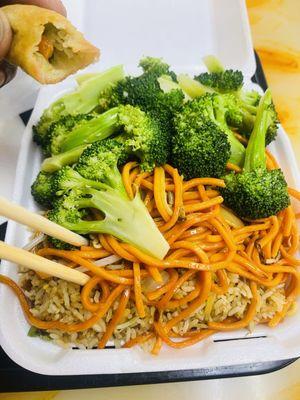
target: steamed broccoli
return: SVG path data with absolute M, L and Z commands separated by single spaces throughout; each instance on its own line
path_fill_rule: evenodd
M 124 78 L 123 66 L 119 65 L 100 73 L 88 75 L 86 79 L 81 75 L 78 79 L 78 88 L 74 91 L 63 96 L 50 105 L 43 113 L 38 123 L 33 128 L 33 135 L 34 141 L 38 144 L 43 144 L 44 142 L 45 136 L 50 125 L 64 115 L 71 114 L 75 115 L 89 113 L 97 107 L 100 92 L 107 88 L 118 81 Z
M 246 151 L 245 161 L 242 173 L 237 174 L 233 173 L 228 174 L 224 178 L 226 186 L 221 192 L 225 203 L 229 207 L 239 216 L 243 218 L 254 219 L 265 218 L 276 214 L 290 204 L 287 188 L 287 184 L 281 170 L 277 169 L 269 171 L 266 168 L 265 143 L 265 138 L 268 128 L 272 122 L 272 101 L 270 92 L 268 90 L 260 101 L 253 131 L 252 131 Z
M 51 173 L 56 171 L 66 165 L 71 165 L 77 162 L 78 159 L 82 153 L 87 147 L 89 145 L 83 145 L 66 152 L 55 155 L 44 160 L 41 166 L 41 170 L 45 172 Z
M 99 116 L 97 121 L 102 121 L 103 125 L 101 130 L 92 131 L 89 136 L 85 137 L 86 132 L 85 128 L 81 131 L 75 130 L 69 134 L 62 145 L 62 149 L 66 149 L 66 152 L 59 154 L 45 160 L 42 165 L 42 170 L 48 172 L 52 172 L 66 165 L 74 164 L 78 159 L 88 144 L 100 139 L 101 135 L 115 132 L 120 134 L 117 137 L 119 141 L 123 143 L 124 147 L 124 153 L 128 154 L 140 160 L 141 167 L 146 170 L 152 170 L 155 165 L 161 165 L 167 162 L 169 154 L 169 138 L 165 131 L 161 131 L 160 126 L 156 121 L 138 108 L 127 105 L 117 107 L 109 110 Z M 84 143 L 84 145 L 72 148 L 72 147 Z
M 41 171 L 34 182 L 31 187 L 31 193 L 35 201 L 41 205 L 46 208 L 50 207 L 53 201 L 52 182 L 52 175 L 48 173 Z
M 82 234 L 95 233 L 105 233 L 113 235 L 123 241 L 131 244 L 153 256 L 162 259 L 167 253 L 169 246 L 163 236 L 159 231 L 141 199 L 138 193 L 133 200 L 130 200 L 123 184 L 121 175 L 118 169 L 118 165 L 120 154 L 118 147 L 115 152 L 111 147 L 109 151 L 84 155 L 86 166 L 92 167 L 94 164 L 94 172 L 99 180 L 99 189 L 95 189 L 91 187 L 84 187 L 72 189 L 66 194 L 55 202 L 54 208 L 48 214 L 49 219 L 71 230 Z M 90 209 L 97 210 L 104 216 L 102 220 L 93 219 L 89 211 Z M 89 175 L 87 169 L 83 167 L 83 160 L 78 169 Z M 98 142 L 102 147 L 105 142 Z M 89 221 L 85 218 L 89 216 Z M 110 138 L 106 141 L 110 142 Z
M 139 65 L 143 70 L 144 73 L 150 73 L 154 76 L 159 77 L 163 75 L 168 75 L 175 82 L 177 82 L 177 78 L 175 73 L 174 72 L 170 70 L 170 66 L 161 59 L 160 58 L 150 57 L 144 57 L 144 58 L 140 60 Z
M 89 187 L 98 188 L 102 186 L 98 182 L 84 178 L 77 172 L 72 168 L 68 166 L 65 166 L 55 173 L 51 174 L 41 171 L 34 182 L 31 187 L 31 191 L 32 195 L 36 202 L 47 208 L 51 207 L 56 198 L 57 197 L 61 196 L 69 191 L 74 188 L 83 187 Z
M 82 114 L 74 116 L 68 115 L 63 117 L 49 127 L 47 134 L 44 141 L 47 146 L 48 154 L 54 155 L 68 151 L 85 144 L 88 144 L 98 140 L 102 140 L 116 132 L 118 128 L 118 114 L 122 112 L 122 109 L 116 107 L 102 114 Z
M 62 117 L 50 125 L 44 138 L 42 145 L 43 151 L 46 156 L 53 155 L 57 154 L 61 152 L 61 145 L 66 136 L 76 127 L 85 125 L 86 122 L 93 118 L 93 114 L 86 114 L 70 115 L 70 114 Z
M 257 107 L 249 105 L 237 98 L 237 105 L 238 109 L 234 112 L 228 113 L 228 124 L 234 127 L 238 128 L 239 133 L 241 133 L 245 138 L 249 139 L 255 123 L 257 112 Z M 278 127 L 278 118 L 276 110 L 273 101 L 269 108 L 269 113 L 270 123 L 269 123 L 265 138 L 265 144 L 266 146 L 276 139 Z M 255 93 L 257 94 L 255 91 L 253 97 L 255 97 Z
M 218 92 L 223 93 L 231 92 L 240 89 L 243 83 L 243 76 L 241 72 L 230 69 L 220 73 L 210 73 L 206 72 L 194 77 L 194 79 L 198 81 L 203 85 L 217 90 Z
M 207 93 L 211 93 L 215 91 L 214 90 L 204 86 L 198 81 L 190 77 L 189 75 L 185 74 L 179 74 L 177 77 L 179 87 L 181 88 L 183 92 L 187 94 L 191 99 L 201 96 Z
M 85 150 L 79 159 L 75 167 L 75 171 L 83 177 L 99 182 L 101 182 L 105 175 L 105 180 L 111 186 L 118 189 L 121 194 L 126 195 L 125 189 L 123 183 L 122 178 L 118 171 L 118 167 L 123 164 L 124 159 L 127 155 L 124 150 L 124 145 L 115 139 L 109 139 L 102 142 L 96 142 Z
M 146 58 L 139 63 L 145 69 L 142 75 L 135 77 L 128 76 L 124 79 L 118 82 L 113 86 L 102 93 L 100 97 L 100 107 L 104 110 L 122 104 L 129 104 L 140 107 L 144 111 L 148 113 L 159 122 L 162 131 L 171 136 L 174 129 L 173 124 L 173 115 L 180 110 L 183 104 L 185 96 L 179 85 L 166 93 L 161 87 L 158 78 L 163 75 L 169 76 L 175 84 L 176 77 L 174 73 L 170 72 L 169 66 L 158 59 Z
M 203 85 L 207 87 L 211 88 L 221 93 L 226 93 L 230 92 L 237 91 L 243 86 L 243 75 L 241 71 L 229 69 L 230 70 L 225 70 L 219 61 L 213 56 L 209 56 L 204 58 L 204 62 L 207 67 L 209 72 L 202 73 L 195 77 L 194 79 L 198 81 Z
M 228 93 L 235 96 L 237 104 L 238 110 L 229 115 L 228 122 L 232 127 L 236 127 L 242 135 L 248 139 L 253 129 L 258 107 L 259 101 L 261 97 L 259 93 L 255 91 L 248 91 L 243 89 L 243 76 L 241 71 L 226 70 L 217 58 L 213 56 L 204 57 L 204 62 L 209 72 L 201 74 L 194 78 L 209 90 L 213 90 L 222 93 Z M 276 138 L 278 127 L 278 118 L 273 101 L 270 107 L 270 115 L 271 121 L 266 136 L 266 146 Z
M 215 124 L 209 121 L 202 121 L 189 110 L 186 109 L 175 118 L 176 133 L 173 137 L 172 158 L 172 163 L 186 179 L 190 179 L 198 177 L 219 177 L 223 175 L 225 171 L 226 165 L 230 155 L 230 146 L 225 133 Z

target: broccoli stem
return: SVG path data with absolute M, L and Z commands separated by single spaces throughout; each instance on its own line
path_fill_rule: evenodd
M 164 93 L 168 93 L 173 90 L 180 90 L 183 92 L 184 96 L 184 100 L 187 101 L 191 99 L 191 98 L 183 89 L 178 83 L 174 82 L 170 76 L 166 75 L 163 75 L 158 78 L 157 79 L 161 89 Z
M 88 145 L 83 145 L 69 151 L 50 157 L 45 159 L 42 164 L 41 169 L 43 171 L 51 173 L 56 171 L 62 168 L 63 166 L 68 165 L 74 164 L 78 160 L 82 153 Z
M 102 114 L 80 126 L 76 127 L 72 131 L 61 144 L 61 151 L 62 153 L 84 144 L 89 144 L 99 140 L 102 140 L 108 137 L 115 132 L 118 127 L 118 109 L 119 108 L 115 107 Z
M 185 74 L 181 74 L 177 76 L 178 82 L 178 83 L 180 87 L 183 91 L 185 93 L 192 99 L 203 95 L 209 92 L 213 92 L 212 90 L 206 87 L 205 87 L 199 82 L 189 76 Z
M 203 61 L 204 63 L 210 73 L 217 73 L 224 72 L 224 67 L 221 63 L 216 57 L 212 55 L 209 55 L 205 57 L 204 56 Z
M 76 171 L 72 167 L 65 166 L 56 173 L 47 178 L 50 183 L 52 176 L 52 184 L 51 188 L 54 195 L 59 196 L 63 195 L 74 188 L 88 188 L 90 187 L 96 189 L 104 189 L 107 187 L 101 182 L 89 179 L 83 177 Z
M 148 254 L 161 259 L 165 256 L 169 248 L 168 244 L 157 228 L 139 195 L 136 195 L 133 200 L 129 200 L 128 197 L 121 196 L 118 190 L 108 188 L 104 191 L 100 191 L 89 189 L 85 191 L 86 197 L 81 199 L 79 203 L 80 208 L 94 208 L 99 210 L 105 214 L 105 219 L 98 221 L 88 221 L 82 220 L 77 223 L 68 223 L 66 227 L 76 232 L 83 234 L 87 234 L 92 232 L 107 233 L 112 235 L 127 243 L 133 244 Z
M 64 109 L 64 114 L 72 114 L 87 113 L 91 111 L 98 105 L 99 95 L 103 90 L 107 88 L 114 83 L 124 78 L 124 73 L 122 65 L 118 65 L 98 74 L 96 74 L 88 79 L 79 81 L 80 85 L 76 91 L 68 94 L 57 100 L 54 104 L 59 103 L 63 105 Z
M 230 162 L 241 167 L 243 165 L 245 156 L 245 149 L 241 142 L 236 138 L 234 134 L 228 126 L 226 120 L 226 109 L 224 104 L 224 100 L 222 97 L 218 96 L 215 101 L 215 117 L 220 126 L 224 131 L 227 135 L 228 140 L 230 144 L 231 152 L 230 156 L 229 161 Z
M 81 85 L 86 81 L 99 75 L 99 73 L 97 72 L 93 73 L 88 73 L 77 75 L 75 78 L 78 85 Z
M 245 149 L 244 147 L 234 135 L 232 131 L 230 129 L 226 129 L 226 131 L 229 143 L 230 143 L 231 153 L 230 157 L 228 161 L 238 166 L 242 166 L 245 156 Z
M 38 123 L 34 128 L 34 139 L 38 144 L 42 144 L 50 125 L 64 115 L 70 114 L 74 115 L 79 114 L 85 114 L 90 112 L 96 108 L 99 104 L 99 99 L 100 93 L 115 83 L 123 79 L 124 77 L 123 65 L 118 65 L 101 73 L 84 75 L 78 78 L 78 83 L 79 85 L 76 90 L 61 97 L 49 106 L 43 113 Z
M 265 94 L 261 99 L 258 108 L 257 115 L 255 120 L 254 127 L 249 140 L 246 151 L 244 167 L 244 171 L 249 172 L 253 170 L 260 169 L 266 169 L 265 143 L 266 135 L 270 122 L 270 114 L 268 111 L 272 103 L 272 99 L 271 94 L 268 89 Z

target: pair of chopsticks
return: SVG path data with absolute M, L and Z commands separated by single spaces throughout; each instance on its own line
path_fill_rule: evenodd
M 17 248 L 0 241 L 0 258 L 21 265 L 38 272 L 63 279 L 67 281 L 82 285 L 86 284 L 90 277 L 86 274 L 75 270 L 59 263 L 47 259 L 22 249 Z M 19 205 L 15 204 L 0 196 L 0 215 L 29 227 L 33 229 L 54 237 L 75 246 L 80 246 L 87 245 L 88 241 L 83 237 L 61 226 L 54 223 L 41 215 L 32 212 Z

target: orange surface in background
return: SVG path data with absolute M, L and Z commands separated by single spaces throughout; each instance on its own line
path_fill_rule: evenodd
M 297 156 L 300 150 L 300 0 L 247 0 L 247 4 L 254 46 L 259 55 L 270 87 L 280 120 L 293 143 L 294 150 Z M 300 158 L 297 157 L 299 166 L 300 164 Z

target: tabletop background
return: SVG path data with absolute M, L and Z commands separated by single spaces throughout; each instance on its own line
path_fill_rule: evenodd
M 291 140 L 300 168 L 300 30 L 300 0 L 247 0 L 247 4 L 254 46 L 260 57 L 270 87 L 280 120 Z M 300 360 L 281 370 L 270 374 L 254 377 L 223 379 L 206 381 L 138 386 L 114 388 L 91 389 L 72 391 L 0 394 L 0 400 L 79 400 L 87 398 L 91 400 L 124 400 L 128 399 L 133 400 L 141 399 L 147 400 L 164 397 L 164 400 L 178 399 L 183 400 L 192 398 L 222 400 L 300 400 Z M 19 142 L 22 134 L 23 126 L 20 120 L 12 119 L 0 122 L 0 147 L 6 151 L 1 151 L 0 170 L 9 164 L 11 166 L 6 174 L 1 174 L 1 186 L 5 187 L 6 195 L 10 192 L 14 176 L 14 167 L 16 160 Z M 13 128 L 15 134 L 10 141 L 7 140 L 6 133 Z

